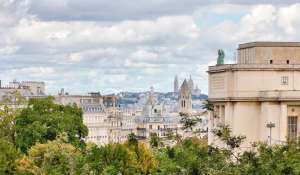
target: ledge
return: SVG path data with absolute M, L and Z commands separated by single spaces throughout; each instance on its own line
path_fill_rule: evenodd
M 223 64 L 225 65 L 221 65 L 209 66 L 209 68 L 207 72 L 210 74 L 212 73 L 216 73 L 230 71 L 300 71 L 300 64 Z
M 208 101 L 214 102 L 229 101 L 254 101 L 261 101 L 259 102 L 266 101 L 300 101 L 300 91 L 298 90 L 294 90 L 289 91 L 260 91 L 256 93 L 256 95 L 251 96 L 253 97 L 233 96 L 217 98 L 208 98 Z

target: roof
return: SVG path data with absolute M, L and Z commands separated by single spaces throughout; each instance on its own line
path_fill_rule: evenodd
M 189 90 L 189 88 L 187 80 L 185 79 L 182 84 L 181 86 L 181 90 Z
M 251 42 L 247 43 L 239 44 L 239 45 L 238 49 L 242 49 L 254 47 L 300 47 L 300 42 Z

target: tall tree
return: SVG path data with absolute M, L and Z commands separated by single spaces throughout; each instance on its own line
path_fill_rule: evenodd
M 90 147 L 88 147 L 86 154 L 86 161 L 90 168 L 91 166 L 91 173 L 97 175 L 104 174 L 119 175 L 117 174 L 128 175 L 135 174 L 137 170 L 137 165 L 136 158 L 134 154 L 126 145 L 122 144 L 109 144 L 104 146 L 100 146 L 94 145 Z
M 150 133 L 150 144 L 152 148 L 157 148 L 163 145 L 162 139 L 159 137 L 157 133 Z
M 20 155 L 16 149 L 13 144 L 6 140 L 2 139 L 0 139 L 0 174 L 14 174 L 15 170 L 15 161 L 18 157 Z
M 17 172 L 20 174 L 51 174 L 55 175 L 64 174 L 74 175 L 77 174 L 88 173 L 89 170 L 85 171 L 83 165 L 81 161 L 83 158 L 81 152 L 72 145 L 68 143 L 67 136 L 62 134 L 57 139 L 53 141 L 49 141 L 43 144 L 38 143 L 30 148 L 28 151 L 28 154 L 21 158 L 17 162 Z
M 12 143 L 16 142 L 15 141 L 15 120 L 16 116 L 20 114 L 21 108 L 25 106 L 27 102 L 27 101 L 19 92 L 15 91 L 11 92 L 10 92 L 2 97 L 0 104 L 0 138 L 6 139 Z
M 23 108 L 20 114 L 16 118 L 15 130 L 16 140 L 16 146 L 24 152 L 37 142 L 41 143 L 45 143 L 49 140 L 54 140 L 59 134 L 64 132 L 68 135 L 69 141 L 72 144 L 76 147 L 81 148 L 85 146 L 84 139 L 88 132 L 87 127 L 83 123 L 82 110 L 74 104 L 75 105 L 65 105 L 54 104 L 54 97 L 46 97 L 48 98 L 34 99 L 30 99 L 27 106 Z

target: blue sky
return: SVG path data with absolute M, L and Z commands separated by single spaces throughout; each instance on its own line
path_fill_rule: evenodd
M 130 0 L 111 1 L 103 0 L 0 0 L 0 79 L 6 83 L 14 79 L 45 81 L 49 92 L 55 94 L 61 87 L 72 93 L 85 93 L 91 91 L 99 91 L 103 93 L 108 93 L 122 91 L 139 91 L 148 90 L 151 85 L 158 91 L 171 91 L 174 77 L 177 73 L 181 81 L 191 74 L 195 82 L 203 91 L 207 93 L 207 66 L 215 64 L 218 49 L 225 49 L 226 63 L 232 63 L 234 59 L 234 53 L 239 43 L 255 41 L 299 41 L 300 17 L 300 5 L 294 0 L 279 1 L 245 0 L 210 1 L 192 0 L 181 1 L 171 0 Z

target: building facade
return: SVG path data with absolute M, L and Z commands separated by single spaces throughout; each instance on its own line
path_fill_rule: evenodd
M 9 99 L 13 98 L 14 94 L 17 93 L 28 99 L 29 98 L 31 98 L 36 97 L 34 98 L 45 97 L 46 95 L 46 87 L 44 82 L 34 81 L 23 81 L 21 82 L 14 80 L 7 85 L 2 85 L 1 80 L 0 81 L 0 101 L 4 100 L 5 99 Z
M 135 120 L 136 126 L 136 132 L 138 137 L 142 139 L 149 139 L 152 132 L 158 134 L 156 135 L 162 138 L 167 136 L 168 132 L 172 132 L 175 133 L 180 128 L 179 124 L 180 118 L 177 113 L 173 113 L 167 112 L 166 107 L 165 109 L 164 103 L 158 103 L 155 96 L 154 97 L 153 91 L 151 91 L 145 104 L 143 107 L 142 112 L 137 115 Z
M 299 135 L 300 117 L 300 43 L 288 42 L 252 42 L 254 43 L 239 44 L 236 64 L 229 64 L 210 66 L 208 71 L 209 77 L 209 101 L 214 105 L 214 111 L 210 113 L 209 126 L 210 131 L 215 128 L 220 124 L 227 124 L 232 130 L 234 135 L 243 135 L 247 137 L 244 146 L 249 146 L 252 142 L 263 141 L 274 143 L 281 143 L 294 138 Z M 209 144 L 213 144 L 218 142 L 216 138 L 209 131 Z M 272 123 L 273 127 L 269 127 L 268 123 Z
M 179 112 L 184 113 L 190 114 L 192 111 L 192 95 L 190 87 L 188 83 L 185 78 L 182 84 L 180 89 L 179 98 Z
M 94 93 L 90 93 L 87 95 L 72 95 L 65 93 L 63 89 L 55 98 L 56 102 L 63 105 L 72 104 L 76 104 L 82 108 L 83 114 L 83 123 L 87 126 L 88 130 L 88 135 L 85 141 L 90 141 L 102 145 L 114 142 L 123 142 L 127 138 L 122 134 L 122 113 L 119 108 L 116 107 L 116 98 L 113 96 L 101 96 L 99 92 Z

